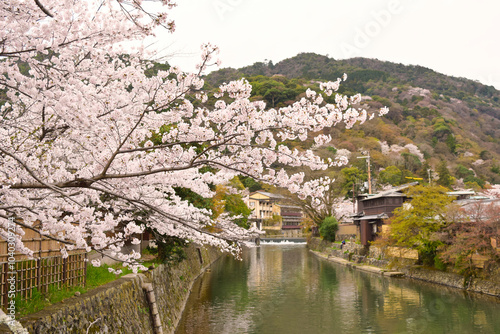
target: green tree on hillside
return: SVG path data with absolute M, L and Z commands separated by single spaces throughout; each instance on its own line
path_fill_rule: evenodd
M 403 173 L 398 167 L 394 166 L 390 166 L 382 170 L 379 174 L 379 179 L 380 183 L 385 184 L 389 184 L 393 186 L 395 186 L 399 185 L 403 183 Z
M 367 174 L 361 170 L 356 167 L 348 167 L 341 170 L 342 176 L 342 190 L 346 195 L 346 197 L 351 198 L 353 197 L 353 185 L 355 188 L 357 184 L 367 181 Z
M 446 141 L 446 145 L 449 147 L 450 151 L 452 154 L 456 154 L 457 143 L 456 140 L 455 136 L 453 134 L 449 134 L 447 137 Z
M 485 181 L 477 177 L 476 176 L 474 171 L 460 164 L 456 167 L 455 172 L 455 176 L 458 178 L 464 179 L 463 180 L 466 186 L 475 189 L 480 189 L 484 187 L 485 185 Z
M 244 186 L 246 189 L 247 187 L 250 192 L 254 192 L 258 190 L 262 189 L 262 185 L 258 182 L 253 179 L 253 178 L 246 176 L 239 176 L 239 178 L 241 182 Z
M 452 185 L 454 181 L 447 167 L 446 161 L 442 160 L 437 169 L 437 172 L 439 177 L 437 181 L 438 185 L 440 185 L 447 188 L 451 188 Z
M 473 177 L 475 176 L 474 171 L 466 167 L 461 164 L 460 164 L 456 167 L 455 171 L 455 175 L 457 178 L 461 178 L 464 179 L 468 177 Z
M 402 152 L 404 153 L 401 153 L 401 157 L 403 158 L 404 168 L 412 172 L 416 172 L 421 168 L 422 164 L 419 158 L 414 154 L 406 152 Z
M 235 194 L 230 191 L 227 186 L 218 185 L 216 188 L 216 193 L 212 200 L 212 209 L 214 219 L 224 212 L 228 213 L 231 217 L 239 216 L 239 218 L 235 219 L 235 223 L 240 226 L 246 228 L 250 227 L 248 220 L 248 218 L 251 213 L 251 209 L 245 204 L 241 195 L 237 193 Z M 244 186 L 238 177 L 234 177 L 230 182 L 229 186 L 238 190 L 241 190 L 245 188 Z
M 307 90 L 303 87 L 299 86 L 295 83 L 295 84 L 288 85 L 288 79 L 284 77 L 276 77 L 268 78 L 260 75 L 255 77 L 250 78 L 249 81 L 252 86 L 252 96 L 262 98 L 271 107 L 276 107 L 283 102 L 290 100 L 295 100 L 297 95 Z M 296 86 L 293 88 L 289 87 L 291 86 Z

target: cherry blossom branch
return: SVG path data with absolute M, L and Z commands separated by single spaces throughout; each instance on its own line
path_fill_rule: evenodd
M 151 151 L 153 150 L 166 148 L 178 145 L 192 145 L 205 143 L 207 141 L 179 141 L 181 142 L 177 142 L 171 143 L 158 145 L 147 147 L 139 147 L 131 149 L 122 150 L 118 151 L 118 154 L 124 154 L 137 152 L 146 151 Z
M 146 111 L 145 111 L 143 112 L 142 112 L 138 120 L 132 128 L 121 142 L 104 167 L 101 173 L 102 176 L 104 177 L 113 162 L 119 151 L 121 149 L 128 139 L 137 128 L 140 124 L 141 120 L 142 120 L 146 113 Z
M 208 235 L 217 239 L 221 239 L 230 242 L 238 241 L 238 239 L 229 239 L 201 229 L 194 226 L 188 222 L 181 218 L 168 213 L 158 208 L 143 201 L 130 198 L 124 195 L 119 194 L 106 189 L 94 186 L 90 186 L 89 188 L 99 192 L 107 194 L 123 200 L 141 209 L 146 208 L 151 210 L 157 213 L 161 216 L 180 224 L 190 229 L 202 234 Z
M 44 182 L 39 178 L 38 178 L 32 170 L 20 159 L 15 155 L 7 151 L 0 147 L 0 152 L 4 153 L 4 154 L 9 156 L 15 160 L 33 177 L 39 184 L 45 186 L 42 188 L 47 188 L 52 190 L 58 193 L 76 204 L 80 206 L 82 206 L 81 204 L 77 202 L 73 199 L 60 190 L 56 188 L 56 186 L 48 184 L 49 183 Z
M 39 0 L 34 0 L 36 4 L 42 11 L 44 13 L 48 16 L 52 18 L 54 17 L 53 14 L 49 13 L 51 12 L 49 11 L 41 4 Z
M 141 114 L 141 115 L 138 120 L 125 137 L 112 155 L 109 159 L 102 171 L 101 175 L 105 175 L 110 167 L 112 163 L 120 151 L 120 150 L 133 133 L 136 129 L 137 129 L 148 110 L 146 109 Z M 189 91 L 188 87 L 185 91 L 178 93 L 174 98 L 169 101 L 166 105 L 169 105 Z
M 38 52 L 37 48 L 29 48 L 29 49 L 13 51 L 9 52 L 2 52 L 0 53 L 0 57 L 5 57 L 14 56 L 20 54 Z M 84 41 L 90 39 L 94 37 L 96 37 L 92 35 L 96 35 L 99 33 L 95 33 L 88 36 L 77 39 L 76 39 L 62 43 L 58 45 L 59 48 L 78 42 Z M 44 51 L 48 51 L 52 49 L 53 48 L 48 47 L 44 47 L 43 49 Z
M 13 222 L 18 225 L 22 227 L 26 228 L 42 235 L 52 240 L 60 242 L 64 244 L 71 245 L 76 245 L 76 243 L 72 242 L 62 239 L 43 233 L 38 229 L 34 227 L 24 223 L 19 219 L 14 219 Z M 8 220 L 13 217 L 11 217 L 1 214 L 0 213 L 0 217 Z
M 19 219 L 14 219 L 13 221 L 15 224 L 38 233 L 45 238 L 47 238 L 54 241 L 59 242 L 65 245 L 74 246 L 78 246 L 75 242 L 64 239 L 58 238 L 52 235 L 44 233 L 39 229 L 24 223 Z M 124 259 L 120 259 L 113 256 L 105 253 L 105 249 L 99 249 L 90 245 L 91 250 L 93 250 L 98 253 L 102 256 L 118 262 L 124 262 L 122 263 L 133 265 L 137 263 L 135 261 L 131 261 Z M 0 217 L 10 221 L 11 217 L 1 214 L 0 213 Z M 107 247 L 125 241 L 121 240 L 113 243 L 108 243 Z
M 0 79 L 0 84 L 8 88 L 12 89 L 29 98 L 33 98 L 30 95 L 24 92 L 20 89 L 16 87 L 14 87 L 6 83 L 6 81 L 2 79 L 1 81 Z M 0 58 L 2 56 L 1 52 L 0 54 Z

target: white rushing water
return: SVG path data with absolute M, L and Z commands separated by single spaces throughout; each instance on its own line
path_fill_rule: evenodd
M 303 245 L 307 244 L 306 241 L 302 242 L 296 241 L 283 240 L 275 241 L 271 240 L 267 241 L 268 240 L 264 240 L 259 244 L 264 245 Z

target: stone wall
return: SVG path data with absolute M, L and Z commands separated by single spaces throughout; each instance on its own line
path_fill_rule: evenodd
M 320 252 L 326 255 L 345 259 L 354 263 L 363 264 L 384 268 L 391 266 L 395 269 L 404 273 L 406 277 L 416 279 L 471 291 L 500 297 L 500 284 L 499 279 L 500 268 L 497 267 L 489 268 L 490 274 L 489 279 L 479 278 L 467 278 L 461 275 L 455 273 L 429 269 L 414 265 L 415 260 L 409 259 L 398 259 L 398 261 L 392 261 L 384 256 L 380 250 L 373 246 L 369 248 L 352 242 L 347 242 L 340 250 L 340 244 L 336 243 L 332 243 L 318 238 L 309 238 L 308 243 L 309 249 Z
M 155 293 L 158 304 L 159 313 L 161 317 L 164 333 L 173 333 L 179 322 L 186 302 L 193 284 L 196 279 L 204 270 L 208 266 L 221 256 L 221 253 L 214 248 L 207 248 L 191 247 L 188 254 L 188 258 L 175 268 L 170 268 L 163 266 L 154 270 L 151 276 L 151 280 L 155 289 Z M 203 263 L 201 263 L 200 258 L 202 259 Z
M 334 243 L 318 238 L 309 238 L 307 241 L 309 248 L 313 250 L 322 252 L 326 252 L 334 256 L 350 260 L 354 256 L 363 256 L 367 253 L 368 248 L 362 245 L 358 244 L 354 242 L 348 241 L 343 245 L 339 243 Z
M 212 248 L 202 248 L 192 245 L 187 250 L 188 259 L 173 267 L 162 265 L 152 271 L 143 274 L 131 274 L 90 291 L 80 296 L 73 297 L 20 320 L 21 324 L 31 333 L 86 333 L 90 326 L 88 333 L 139 333 L 144 334 L 153 333 L 153 327 L 150 309 L 142 284 L 145 280 L 152 283 L 164 333 L 173 333 L 179 321 L 193 283 L 198 276 L 212 263 L 220 257 L 220 252 Z
M 90 328 L 89 333 L 152 333 L 152 327 L 149 309 L 140 281 L 131 277 L 124 277 L 95 289 L 83 295 L 65 300 L 61 303 L 49 307 L 39 312 L 21 319 L 21 324 L 31 333 L 85 333 L 92 322 L 97 321 Z

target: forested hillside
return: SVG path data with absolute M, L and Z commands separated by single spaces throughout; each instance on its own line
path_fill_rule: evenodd
M 383 118 L 370 121 L 349 130 L 339 127 L 324 131 L 334 136 L 334 147 L 319 148 L 319 153 L 326 157 L 333 155 L 338 149 L 346 149 L 353 152 L 350 163 L 354 166 L 337 173 L 343 177 L 345 193 L 352 183 L 345 179 L 366 179 L 366 167 L 364 159 L 354 159 L 365 151 L 370 151 L 376 186 L 406 183 L 410 177 L 422 177 L 426 181 L 430 178 L 443 185 L 455 188 L 487 188 L 489 183 L 500 183 L 500 92 L 493 87 L 463 78 L 450 77 L 420 66 L 408 66 L 371 59 L 357 58 L 345 60 L 337 60 L 311 53 L 304 53 L 277 63 L 258 63 L 239 69 L 221 69 L 206 76 L 206 85 L 210 88 L 231 80 L 245 77 L 253 86 L 252 99 L 266 101 L 268 107 L 282 107 L 292 103 L 303 96 L 307 88 L 318 90 L 321 81 L 334 80 L 346 73 L 349 77 L 341 86 L 340 93 L 352 95 L 360 92 L 364 98 L 360 106 L 374 110 L 384 105 L 390 107 L 390 113 Z M 332 98 L 326 102 L 334 102 Z

